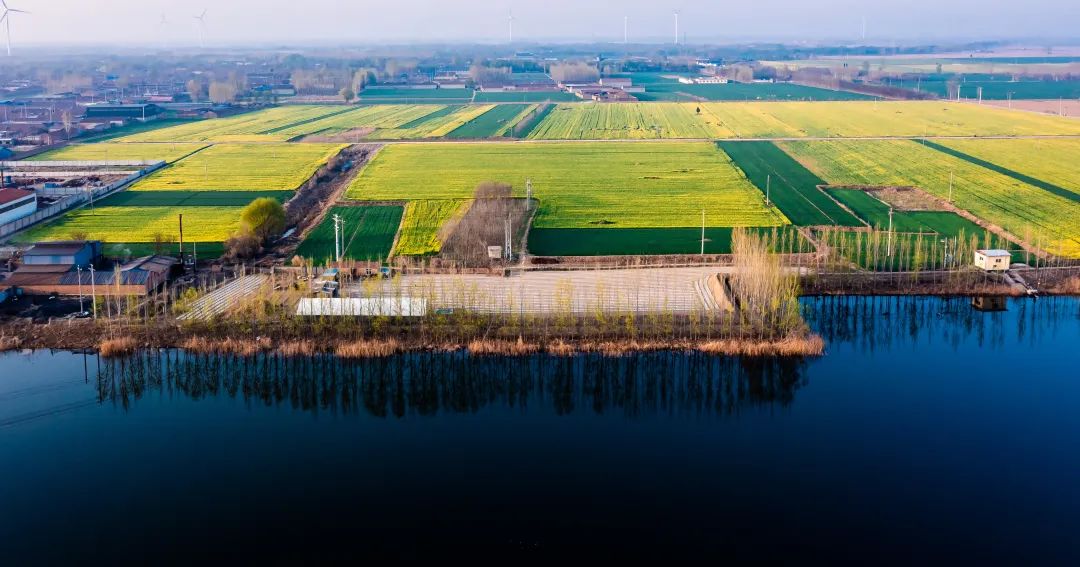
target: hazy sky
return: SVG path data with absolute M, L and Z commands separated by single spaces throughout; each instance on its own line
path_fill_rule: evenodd
M 13 14 L 13 36 L 16 44 L 54 43 L 197 43 L 195 15 L 205 7 L 207 44 L 340 42 L 355 43 L 423 41 L 506 41 L 508 10 L 513 9 L 515 40 L 622 40 L 623 15 L 630 16 L 631 39 L 669 42 L 674 34 L 673 10 L 681 9 L 681 28 L 690 42 L 756 39 L 859 39 L 863 15 L 867 16 L 869 40 L 914 39 L 934 40 L 1015 37 L 1075 37 L 1080 16 L 1080 1 L 1076 0 L 792 0 L 719 1 L 715 0 L 336 0 L 7 0 L 10 7 L 34 12 L 30 15 Z M 164 12 L 168 24 L 159 24 Z

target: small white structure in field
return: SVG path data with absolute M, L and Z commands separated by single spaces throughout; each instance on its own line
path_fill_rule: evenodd
M 974 254 L 974 262 L 977 267 L 987 271 L 1005 271 L 1009 269 L 1011 262 L 1011 253 L 1005 250 L 995 249 L 990 249 L 986 250 L 976 250 Z

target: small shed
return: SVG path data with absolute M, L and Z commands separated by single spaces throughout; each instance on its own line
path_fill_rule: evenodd
M 97 241 L 57 241 L 53 242 L 40 242 L 34 245 L 23 254 L 22 260 L 24 265 L 33 265 L 66 266 L 70 268 L 76 266 L 89 266 L 100 254 L 101 243 Z
M 1011 264 L 1011 253 L 1005 250 L 997 249 L 988 249 L 984 250 L 976 250 L 974 254 L 974 260 L 975 266 L 986 271 L 1004 271 L 1008 270 Z

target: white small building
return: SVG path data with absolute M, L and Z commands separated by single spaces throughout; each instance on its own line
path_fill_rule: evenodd
M 11 188 L 0 189 L 0 225 L 15 221 L 30 215 L 37 211 L 37 200 L 35 192 Z
M 986 250 L 976 250 L 974 254 L 974 262 L 977 267 L 986 271 L 1004 271 L 1008 270 L 1011 264 L 1011 253 L 1005 250 L 995 249 L 990 249 Z

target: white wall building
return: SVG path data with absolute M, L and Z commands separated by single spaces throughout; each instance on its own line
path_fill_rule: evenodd
M 1011 264 L 1011 255 L 1007 250 L 994 249 L 989 250 L 976 250 L 974 254 L 974 262 L 977 267 L 987 271 L 1004 271 L 1008 270 Z
M 0 225 L 8 223 L 30 215 L 37 211 L 37 201 L 35 193 L 19 189 L 8 188 L 10 189 L 0 189 Z

